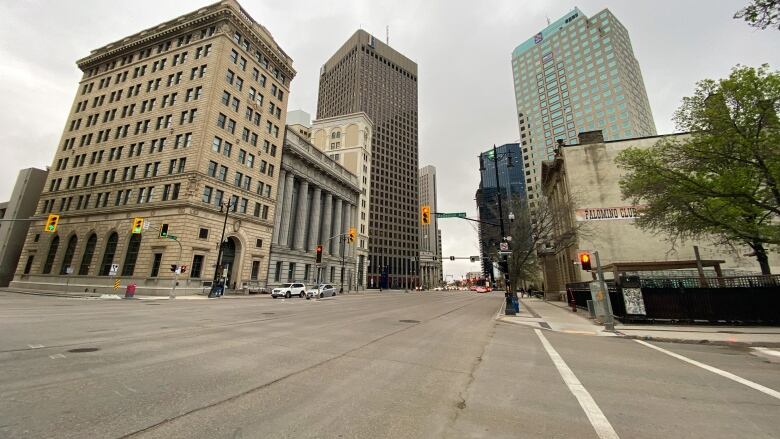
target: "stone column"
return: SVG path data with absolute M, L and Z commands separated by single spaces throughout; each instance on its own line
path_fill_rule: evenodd
M 279 225 L 280 229 L 279 238 L 279 245 L 288 246 L 289 242 L 289 233 L 292 208 L 292 203 L 294 183 L 294 175 L 292 172 L 288 172 L 286 176 L 285 183 L 283 207 L 282 217 Z
M 280 226 L 284 193 L 284 184 L 287 171 L 283 169 L 280 172 L 280 176 L 277 185 L 277 195 L 275 207 L 274 221 L 274 225 L 272 241 L 273 244 L 277 244 L 279 240 L 279 235 L 281 230 Z
M 309 226 L 309 230 L 308 249 L 315 249 L 316 245 L 320 244 L 319 239 L 320 226 L 321 198 L 321 187 L 315 187 L 313 192 L 312 203 Z
M 332 194 L 328 192 L 325 195 L 324 209 L 322 217 L 322 225 L 321 230 L 320 241 L 323 245 L 323 255 L 328 254 L 330 249 L 330 245 L 327 241 L 330 236 L 331 228 L 331 220 L 333 204 L 333 198 Z
M 334 215 L 334 219 L 333 230 L 330 236 L 334 236 L 342 233 L 342 207 L 343 201 L 339 198 L 335 198 Z M 331 253 L 337 256 L 341 256 L 340 249 L 340 238 L 334 238 L 331 242 Z
M 298 206 L 295 224 L 294 249 L 299 250 L 303 250 L 305 244 L 304 239 L 307 228 L 308 210 L 308 190 L 309 184 L 307 180 L 303 179 L 300 183 L 298 193 L 298 197 L 297 202 Z

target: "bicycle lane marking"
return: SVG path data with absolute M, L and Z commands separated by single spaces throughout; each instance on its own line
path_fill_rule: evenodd
M 656 350 L 665 354 L 701 368 L 749 387 L 759 391 L 775 398 L 780 399 L 780 392 L 770 388 L 746 379 L 726 371 L 689 358 L 641 340 L 634 340 L 635 342 Z
M 619 439 L 619 437 L 610 423 L 595 401 L 573 372 L 539 329 L 534 329 L 542 344 L 558 371 L 569 390 L 575 397 L 588 418 L 596 433 L 600 439 Z

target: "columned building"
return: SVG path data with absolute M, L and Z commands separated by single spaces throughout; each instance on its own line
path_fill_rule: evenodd
M 399 288 L 408 287 L 419 283 L 418 269 L 415 265 L 419 257 L 418 140 L 418 119 L 417 64 L 361 29 L 353 34 L 321 68 L 317 116 L 319 120 L 356 113 L 364 112 L 373 123 L 373 135 L 371 140 L 369 216 L 368 220 L 369 288 Z
M 431 214 L 430 224 L 420 224 L 420 269 L 421 285 L 426 288 L 432 288 L 439 285 L 442 280 L 442 264 L 440 248 L 440 232 L 438 228 L 438 220 L 435 214 Z M 429 165 L 419 169 L 419 188 L 420 206 L 428 206 L 432 213 L 437 212 L 437 194 L 436 167 Z
M 304 135 L 289 127 L 286 131 L 282 159 L 282 166 L 278 180 L 279 193 L 271 251 L 268 277 L 271 287 L 290 282 L 301 282 L 313 285 L 318 281 L 330 283 L 347 291 L 357 289 L 355 243 L 348 243 L 345 236 L 356 223 L 360 190 L 358 178 L 337 162 L 310 143 Z M 322 263 L 316 265 L 316 249 L 319 244 L 323 246 Z
M 28 168 L 20 171 L 9 201 L 0 204 L 0 218 L 8 220 L 13 219 L 26 219 L 35 215 L 41 192 L 47 180 L 48 171 L 34 168 Z M 8 286 L 16 270 L 22 250 L 30 225 L 29 221 L 5 221 L 0 223 L 0 287 Z M 22 264 L 32 264 L 33 260 L 27 258 Z M 36 234 L 41 234 L 43 230 L 35 230 Z
M 112 292 L 115 282 L 138 284 L 138 294 L 169 294 L 174 274 L 168 268 L 174 264 L 188 266 L 179 279 L 178 294 L 200 293 L 218 275 L 226 277 L 228 289 L 240 289 L 248 282 L 265 284 L 276 208 L 277 184 L 290 82 L 295 74 L 290 57 L 281 49 L 264 26 L 260 25 L 235 0 L 223 0 L 98 48 L 76 63 L 83 73 L 37 209 L 38 220 L 31 224 L 12 286 L 64 291 L 66 282 L 72 291 Z M 47 214 L 62 215 L 56 233 L 42 233 Z M 133 218 L 144 218 L 144 228 L 141 234 L 130 233 Z M 159 238 L 159 229 L 165 225 L 178 240 Z M 218 266 L 217 256 L 221 245 L 224 252 Z M 227 227 L 221 239 L 227 211 Z
M 317 120 L 312 123 L 311 130 L 311 142 L 322 151 L 357 176 L 360 188 L 356 228 L 357 282 L 358 287 L 365 288 L 367 284 L 369 231 L 371 166 L 371 144 L 373 136 L 373 124 L 364 112 L 350 114 Z

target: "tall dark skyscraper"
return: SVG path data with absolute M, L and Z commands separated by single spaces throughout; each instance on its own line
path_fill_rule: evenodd
M 363 30 L 358 30 L 342 46 L 321 68 L 317 117 L 319 119 L 364 111 L 374 123 L 372 146 L 369 219 L 369 287 L 400 288 L 416 284 L 419 271 L 416 262 L 419 258 L 418 151 L 418 121 L 417 64 Z
M 520 151 L 520 143 L 511 143 L 497 147 L 496 152 L 499 158 L 497 161 L 499 185 L 496 180 L 496 163 L 493 159 L 493 148 L 481 153 L 481 162 L 484 167 L 480 176 L 480 186 L 476 193 L 477 206 L 480 220 L 495 224 L 499 223 L 498 199 L 500 195 L 503 206 L 503 216 L 507 234 L 510 229 L 509 212 L 514 209 L 513 203 L 519 202 L 524 203 L 526 196 L 526 185 L 523 174 L 524 169 Z M 480 249 L 484 276 L 491 277 L 492 271 L 492 263 L 491 258 L 498 249 L 499 243 L 502 239 L 499 227 L 480 225 L 479 229 Z M 512 212 L 518 217 L 520 212 L 516 211 Z M 511 157 L 512 166 L 508 166 Z

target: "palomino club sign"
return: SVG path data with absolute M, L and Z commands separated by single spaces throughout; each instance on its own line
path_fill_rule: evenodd
M 647 206 L 641 205 L 635 206 L 612 207 L 594 208 L 585 208 L 577 209 L 575 213 L 577 221 L 590 221 L 613 220 L 629 220 L 638 218 L 641 214 L 641 210 Z

